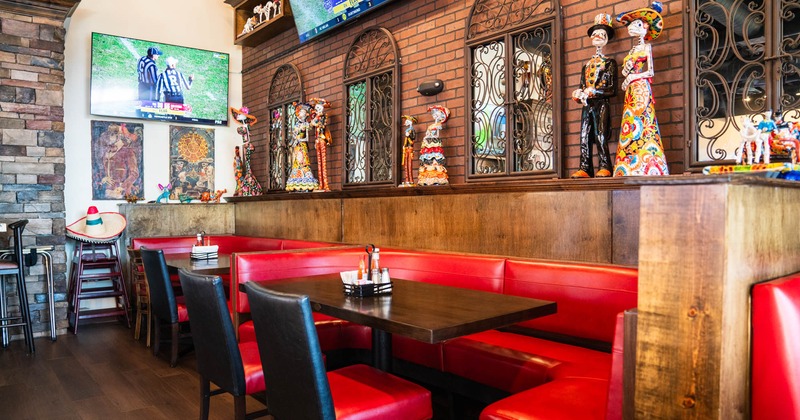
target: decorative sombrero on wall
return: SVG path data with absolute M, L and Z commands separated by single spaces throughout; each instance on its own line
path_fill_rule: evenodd
M 644 38 L 647 40 L 652 40 L 657 38 L 663 30 L 663 19 L 660 13 L 663 9 L 662 4 L 655 0 L 650 7 L 642 8 L 619 14 L 617 17 L 617 21 L 627 26 L 629 24 L 637 20 L 641 20 L 648 24 L 648 31 Z
M 109 242 L 115 240 L 125 230 L 127 223 L 125 217 L 119 213 L 113 212 L 106 212 L 100 213 L 95 206 L 89 206 L 86 216 L 78 220 L 66 227 L 66 235 L 74 239 L 89 242 Z

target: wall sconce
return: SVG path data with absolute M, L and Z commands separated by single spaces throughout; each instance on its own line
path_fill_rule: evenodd
M 444 85 L 443 81 L 438 79 L 434 79 L 434 80 L 422 82 L 418 87 L 417 90 L 421 95 L 427 96 L 431 96 L 435 95 L 439 93 L 444 89 Z

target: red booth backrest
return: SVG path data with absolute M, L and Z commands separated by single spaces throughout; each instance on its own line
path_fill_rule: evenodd
M 637 306 L 638 270 L 634 268 L 611 265 L 554 261 L 515 259 L 508 259 L 506 263 L 504 288 L 503 293 L 559 302 L 556 314 L 524 322 L 518 325 L 529 328 L 612 343 L 614 340 L 616 317 L 618 313 Z
M 342 272 L 342 271 L 357 270 L 359 259 L 364 252 L 364 247 L 351 247 L 331 247 L 319 250 L 275 252 L 256 252 L 234 253 L 231 261 L 234 278 L 231 282 L 231 297 L 235 294 L 234 305 L 237 313 L 249 313 L 250 309 L 246 293 L 238 291 L 238 284 L 253 281 L 263 281 Z
M 326 242 L 271 238 L 236 235 L 207 235 L 206 238 L 209 245 L 218 245 L 220 253 L 246 252 L 251 251 L 267 251 L 289 249 L 318 248 L 338 246 L 342 244 Z M 184 253 L 189 253 L 196 242 L 196 236 L 172 236 L 168 237 L 154 237 L 134 238 L 130 241 L 133 249 L 138 249 L 143 246 L 152 249 L 163 249 L 165 254 Z
M 505 257 L 470 254 L 442 253 L 389 249 L 380 249 L 380 266 L 389 268 L 390 277 L 471 289 L 501 293 L 503 289 Z
M 800 343 L 800 272 L 786 277 L 755 285 L 752 290 L 752 362 L 751 407 L 753 419 L 800 419 L 800 352 L 797 347 Z

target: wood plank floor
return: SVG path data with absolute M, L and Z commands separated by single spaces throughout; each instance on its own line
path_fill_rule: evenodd
M 36 355 L 32 357 L 25 355 L 24 340 L 12 341 L 7 349 L 0 348 L 0 419 L 153 419 L 197 419 L 199 415 L 199 386 L 193 353 L 180 357 L 177 368 L 170 368 L 162 347 L 162 355 L 157 359 L 144 344 L 133 339 L 131 330 L 115 322 L 82 324 L 78 335 L 68 334 L 59 336 L 55 343 L 46 338 L 35 339 Z M 231 419 L 233 414 L 233 399 L 229 394 L 211 397 L 210 419 Z M 447 399 L 434 392 L 435 419 L 447 417 Z M 460 419 L 476 418 L 481 407 L 467 407 L 466 412 L 456 415 Z M 247 397 L 247 412 L 262 410 L 265 406 L 255 399 Z

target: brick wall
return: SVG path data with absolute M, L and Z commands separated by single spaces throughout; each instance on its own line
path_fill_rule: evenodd
M 65 180 L 63 102 L 64 80 L 63 65 L 64 41 L 63 14 L 59 17 L 49 16 L 35 17 L 16 13 L 19 9 L 7 10 L 7 4 L 0 7 L 0 221 L 8 223 L 21 219 L 29 220 L 23 239 L 24 245 L 54 245 L 53 257 L 58 328 L 62 333 L 67 327 L 65 294 L 66 290 L 64 187 Z M 35 335 L 49 335 L 49 315 L 44 268 L 41 262 L 32 267 L 26 277 Z M 7 281 L 12 311 L 16 312 L 18 303 L 15 283 Z M 0 247 L 6 248 L 11 232 L 0 234 Z
M 243 99 L 256 116 L 268 122 L 266 100 L 272 76 L 279 65 L 291 63 L 299 67 L 304 84 L 306 97 L 323 97 L 334 103 L 329 113 L 330 128 L 334 138 L 334 146 L 329 148 L 329 176 L 332 189 L 341 189 L 342 173 L 343 64 L 345 55 L 354 37 L 369 26 L 382 26 L 391 31 L 399 46 L 401 59 L 401 114 L 416 115 L 420 121 L 416 127 L 419 140 L 432 119 L 426 111 L 428 105 L 444 104 L 453 112 L 442 133 L 450 182 L 454 184 L 465 184 L 465 150 L 466 146 L 465 113 L 465 24 L 475 0 L 445 0 L 432 2 L 424 0 L 405 0 L 392 3 L 323 38 L 300 45 L 294 28 L 284 32 L 260 45 L 243 49 Z M 571 91 L 579 85 L 581 67 L 594 52 L 586 32 L 598 12 L 606 12 L 613 15 L 647 5 L 646 1 L 588 1 L 566 0 L 561 2 L 563 47 L 561 51 L 563 63 L 559 88 L 563 99 L 561 177 L 567 176 L 578 167 L 580 107 L 570 100 Z M 652 42 L 655 61 L 654 93 L 656 100 L 656 111 L 671 173 L 681 173 L 684 169 L 683 51 L 682 2 L 669 1 L 664 3 L 665 29 L 660 37 Z M 267 176 L 266 123 L 254 126 L 254 141 L 257 147 L 252 164 L 256 174 L 264 184 Z M 621 63 L 634 41 L 618 23 L 615 36 L 604 51 Z M 426 97 L 415 92 L 419 82 L 435 78 L 442 79 L 446 89 L 436 96 Z M 613 139 L 618 138 L 623 96 L 622 91 L 612 102 Z M 612 155 L 616 150 L 617 140 L 609 144 Z

